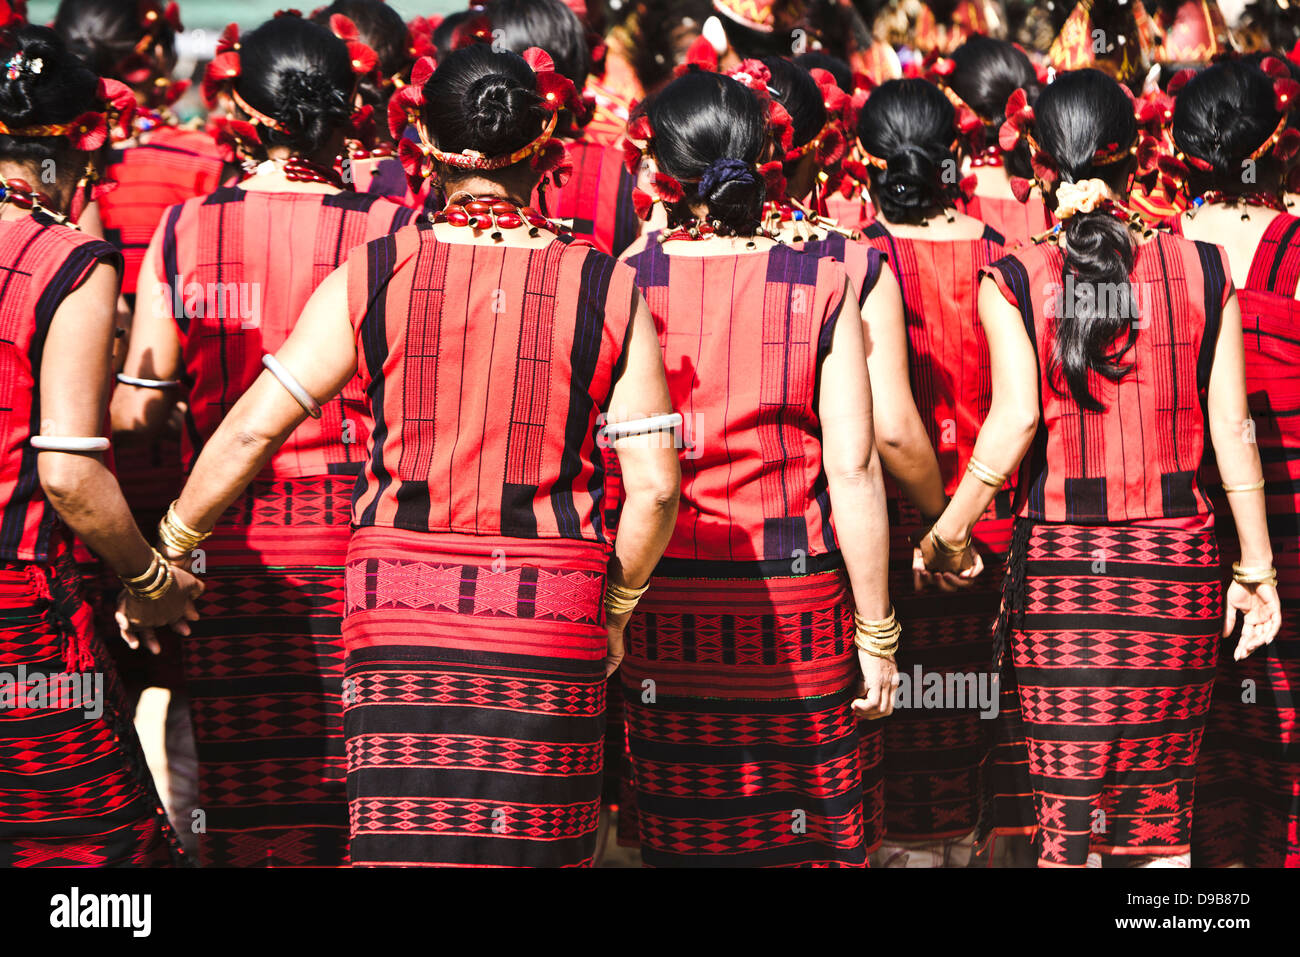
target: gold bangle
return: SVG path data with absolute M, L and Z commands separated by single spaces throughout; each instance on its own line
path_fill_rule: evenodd
M 155 547 L 151 552 L 151 562 L 145 571 L 139 575 L 133 576 L 119 576 L 124 586 L 134 586 L 139 587 L 148 582 L 152 582 L 157 576 L 160 564 L 165 564 L 165 559 Z
M 1007 482 L 1007 475 L 995 471 L 977 460 L 973 456 L 968 460 L 966 471 L 973 475 L 982 483 L 995 489 L 1000 489 Z
M 125 590 L 136 599 L 146 601 L 155 601 L 159 599 L 169 591 L 175 583 L 175 579 L 171 565 L 164 561 L 161 566 L 161 573 L 159 580 L 144 588 L 127 585 Z
M 1277 579 L 1276 570 L 1274 566 L 1244 567 L 1237 563 L 1233 563 L 1232 568 L 1234 582 L 1245 585 L 1266 583 L 1275 586 Z
M 1225 493 L 1228 494 L 1245 493 L 1263 489 L 1265 485 L 1265 479 L 1261 478 L 1256 482 L 1247 484 L 1230 486 L 1225 484 L 1222 486 Z
M 613 615 L 619 615 L 629 612 L 634 609 L 643 595 L 649 588 L 649 582 L 638 588 L 619 585 L 607 579 L 604 606 L 607 613 Z
M 196 546 L 210 536 L 212 532 L 200 532 L 187 525 L 178 518 L 175 511 L 176 501 L 172 502 L 158 527 L 159 540 L 171 550 L 179 554 L 187 554 Z
M 929 534 L 932 543 L 937 551 L 950 555 L 958 555 L 963 553 L 970 547 L 971 539 L 969 536 L 964 542 L 958 545 L 948 541 L 937 532 L 936 527 L 932 525 L 930 529 Z
M 854 644 L 859 650 L 876 657 L 892 657 L 900 645 L 901 626 L 897 619 L 895 609 L 891 606 L 889 615 L 883 619 L 876 620 L 866 619 L 855 611 L 854 617 L 855 627 Z

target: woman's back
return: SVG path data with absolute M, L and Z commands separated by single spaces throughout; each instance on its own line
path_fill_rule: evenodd
M 676 530 L 665 554 L 670 557 L 749 561 L 789 561 L 795 553 L 820 554 L 836 550 L 821 462 L 820 430 L 816 410 L 818 364 L 828 349 L 847 285 L 841 265 L 781 246 L 758 252 L 711 256 L 671 255 L 653 241 L 644 252 L 629 258 L 659 330 L 673 404 L 686 417 L 686 448 L 682 463 L 682 499 Z
M 185 453 L 188 461 L 261 371 L 262 355 L 279 350 L 312 292 L 344 259 L 353 247 L 407 225 L 415 213 L 376 195 L 347 192 L 277 192 L 228 187 L 170 208 L 162 220 L 157 269 L 161 290 L 159 308 L 176 320 L 191 394 Z M 277 477 L 360 472 L 370 418 L 358 385 L 352 384 L 315 419 L 302 424 L 267 467 Z
M 383 525 L 414 531 L 607 541 L 599 509 L 604 493 L 604 464 L 595 440 L 599 415 L 605 408 L 627 338 L 634 296 L 633 272 L 585 243 L 555 241 L 539 249 L 439 241 L 435 228 L 422 224 L 379 239 L 354 252 L 348 264 L 349 311 L 357 331 L 359 376 L 375 418 L 374 445 L 354 507 L 356 526 Z

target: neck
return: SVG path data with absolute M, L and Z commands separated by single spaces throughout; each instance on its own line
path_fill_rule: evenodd
M 525 206 L 529 204 L 535 184 L 523 185 L 506 183 L 480 176 L 468 176 L 449 182 L 443 179 L 445 192 L 448 200 L 462 193 L 480 199 L 502 199 L 513 203 L 518 206 Z
M 17 179 L 25 181 L 34 191 L 44 193 L 52 202 L 52 211 L 65 214 L 69 211 L 75 187 L 75 183 L 58 180 L 52 183 L 44 182 L 39 167 L 26 164 L 0 160 L 0 178 L 7 180 Z

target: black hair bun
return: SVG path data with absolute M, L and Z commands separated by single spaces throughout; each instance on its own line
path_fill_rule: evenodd
M 503 73 L 490 73 L 475 80 L 469 85 L 464 98 L 466 134 L 473 148 L 487 155 L 509 154 L 518 144 L 521 130 L 539 129 L 539 115 L 540 98 L 534 89 L 530 89 L 514 77 Z

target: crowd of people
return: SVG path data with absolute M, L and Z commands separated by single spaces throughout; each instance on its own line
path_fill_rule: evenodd
M 160 0 L 63 0 L 51 26 L 30 25 L 22 2 L 0 5 L 0 866 L 582 866 L 600 862 L 617 842 L 651 866 L 1300 867 L 1300 304 L 1300 5 L 1168 0 L 489 0 L 445 17 L 404 18 L 381 0 L 347 0 L 226 30 L 194 78 L 177 77 L 181 10 Z M 141 690 L 169 689 L 164 754 L 147 763 L 133 720 Z

